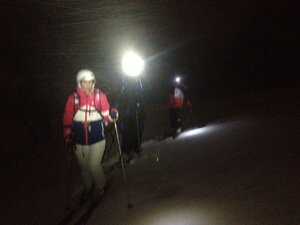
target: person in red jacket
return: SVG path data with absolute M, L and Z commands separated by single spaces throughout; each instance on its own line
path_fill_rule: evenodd
M 106 96 L 102 91 L 94 88 L 96 80 L 93 72 L 84 68 L 77 73 L 77 84 L 76 91 L 68 97 L 65 107 L 63 118 L 63 132 L 66 143 L 75 145 L 75 154 L 79 164 L 84 185 L 84 189 L 82 198 L 86 198 L 94 189 L 94 196 L 95 200 L 99 200 L 104 193 L 104 188 L 106 184 L 106 178 L 101 163 L 105 148 L 106 142 L 104 132 L 104 127 L 109 123 L 111 123 L 118 119 L 118 113 L 116 109 L 111 108 Z
M 170 91 L 169 94 L 168 106 L 169 110 L 169 114 L 170 124 L 172 131 L 173 138 L 174 138 L 182 132 L 182 111 L 185 100 L 186 101 L 187 97 L 184 91 L 186 88 L 180 77 L 176 77 L 175 81 L 173 82 L 173 86 Z

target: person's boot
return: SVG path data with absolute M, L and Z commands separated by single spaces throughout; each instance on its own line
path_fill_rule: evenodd
M 175 138 L 180 134 L 182 130 L 180 126 L 179 128 L 176 129 L 173 135 L 173 138 Z
M 135 163 L 135 159 L 133 158 L 129 161 L 129 165 L 134 165 Z
M 132 150 L 128 155 L 128 159 L 126 161 L 127 164 L 132 164 L 130 163 L 133 159 L 134 161 L 134 154 Z

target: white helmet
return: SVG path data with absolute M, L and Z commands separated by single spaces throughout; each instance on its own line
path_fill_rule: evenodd
M 94 74 L 91 70 L 85 69 L 80 70 L 77 74 L 77 83 L 80 87 L 80 82 L 83 80 L 87 81 L 91 81 L 93 80 L 95 84 L 96 79 L 95 81 L 95 77 Z

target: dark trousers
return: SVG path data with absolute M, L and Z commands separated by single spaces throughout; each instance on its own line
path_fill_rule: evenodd
M 171 128 L 177 129 L 181 127 L 182 123 L 181 113 L 181 109 L 177 107 L 178 108 L 170 108 L 169 113 L 170 120 L 170 124 Z
M 142 136 L 144 124 L 141 120 L 137 125 L 136 118 L 134 117 L 131 118 L 126 118 L 124 121 L 124 128 L 122 131 L 122 151 L 127 154 L 132 156 L 133 152 L 137 152 L 136 153 L 140 152 L 140 147 Z M 139 127 L 139 132 L 138 134 L 137 127 L 138 125 Z

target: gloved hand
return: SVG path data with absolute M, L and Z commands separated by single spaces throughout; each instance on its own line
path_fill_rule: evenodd
M 119 115 L 117 109 L 113 108 L 110 108 L 109 114 L 112 119 L 114 120 L 118 120 Z
M 72 133 L 68 133 L 64 135 L 65 143 L 66 146 L 70 146 L 73 145 L 73 138 Z

